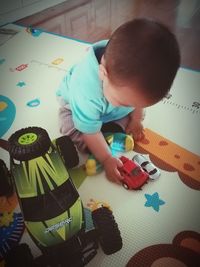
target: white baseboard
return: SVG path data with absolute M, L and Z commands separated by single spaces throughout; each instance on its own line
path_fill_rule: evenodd
M 29 5 L 22 4 L 25 2 L 21 1 L 21 6 L 13 10 L 13 8 L 11 8 L 11 11 L 9 11 L 3 14 L 0 14 L 0 26 L 4 25 L 5 24 L 15 22 L 15 21 L 31 15 L 35 13 L 39 12 L 45 9 L 61 3 L 66 1 L 68 0 L 39 0 L 31 4 L 31 0 Z M 4 0 L 0 4 L 1 5 L 3 5 Z M 1 6 L 0 7 L 0 10 L 2 10 L 5 8 L 1 8 Z

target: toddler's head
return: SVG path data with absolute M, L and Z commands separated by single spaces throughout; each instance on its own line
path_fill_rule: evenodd
M 146 107 L 154 104 L 161 100 L 168 92 L 176 75 L 180 62 L 180 56 L 178 44 L 173 33 L 171 33 L 167 27 L 153 20 L 141 19 L 135 19 L 124 24 L 117 29 L 112 35 L 106 47 L 104 55 L 101 60 L 100 69 L 100 77 L 103 82 L 104 95 L 110 103 L 116 106 L 123 106 Z

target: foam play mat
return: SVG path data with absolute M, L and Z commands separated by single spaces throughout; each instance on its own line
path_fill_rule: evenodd
M 111 255 L 105 255 L 100 246 L 97 254 L 86 266 L 91 267 L 95 266 L 108 267 L 162 267 L 195 267 L 200 266 L 200 213 L 199 209 L 200 199 L 200 72 L 183 68 L 180 68 L 169 94 L 159 103 L 147 109 L 144 122 L 145 130 L 145 138 L 140 142 L 135 143 L 134 150 L 123 154 L 131 160 L 136 154 L 142 154 L 160 170 L 161 174 L 158 179 L 150 180 L 142 186 L 142 190 L 127 190 L 120 185 L 111 183 L 107 180 L 103 171 L 96 175 L 87 176 L 83 167 L 84 159 L 83 155 L 80 165 L 69 172 L 79 193 L 85 210 L 86 220 L 86 230 L 92 227 L 90 207 L 102 202 L 107 203 L 111 208 L 120 231 L 123 243 L 122 249 Z M 37 126 L 46 129 L 52 140 L 60 136 L 58 124 L 58 111 L 59 105 L 56 98 L 56 90 L 69 67 L 81 60 L 88 51 L 91 44 L 37 30 L 32 30 L 12 24 L 3 27 L 15 30 L 15 34 L 6 39 L 0 39 L 0 138 L 6 140 L 17 130 L 31 126 Z M 0 261 L 10 248 L 9 244 L 28 243 L 34 258 L 42 254 L 35 244 L 23 224 L 23 218 L 15 195 L 8 198 L 0 197 Z M 10 167 L 9 156 L 6 150 L 0 147 L 0 158 Z M 8 247 L 4 250 L 7 238 L 9 242 Z M 3 260 L 0 264 L 3 266 Z

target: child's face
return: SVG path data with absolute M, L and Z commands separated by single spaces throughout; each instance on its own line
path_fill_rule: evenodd
M 129 107 L 142 108 L 150 106 L 156 103 L 152 101 L 153 100 L 147 98 L 136 85 L 128 86 L 117 86 L 112 83 L 109 78 L 105 67 L 104 64 L 100 64 L 99 74 L 101 81 L 102 79 L 103 87 L 103 92 L 105 97 L 109 103 L 110 103 L 114 106 L 125 106 Z
M 130 107 L 141 108 L 146 107 L 150 105 L 146 100 L 141 94 L 137 93 L 139 91 L 138 88 L 132 88 L 124 86 L 114 86 L 108 81 L 110 80 L 106 81 L 104 79 L 103 85 L 103 89 L 104 95 L 108 102 L 109 102 L 114 106 L 125 106 Z
M 143 95 L 137 86 L 117 86 L 112 84 L 108 77 L 106 77 L 102 80 L 103 84 L 103 91 L 104 95 L 108 102 L 112 104 L 114 106 L 125 106 L 129 107 L 142 108 L 150 106 L 154 104 L 154 102 Z

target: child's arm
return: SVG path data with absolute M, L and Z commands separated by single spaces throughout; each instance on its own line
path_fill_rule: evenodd
M 130 120 L 126 129 L 126 132 L 129 134 L 133 134 L 133 139 L 137 141 L 142 139 L 144 138 L 143 127 L 142 121 L 143 121 L 145 114 L 145 110 L 142 108 L 137 108 L 132 112 L 130 114 Z
M 91 134 L 83 134 L 83 139 L 89 149 L 98 161 L 103 165 L 108 179 L 114 182 L 120 183 L 120 182 L 123 178 L 119 172 L 117 167 L 122 167 L 122 163 L 119 159 L 112 157 L 112 155 L 108 146 L 101 132 L 97 132 L 99 133 Z

